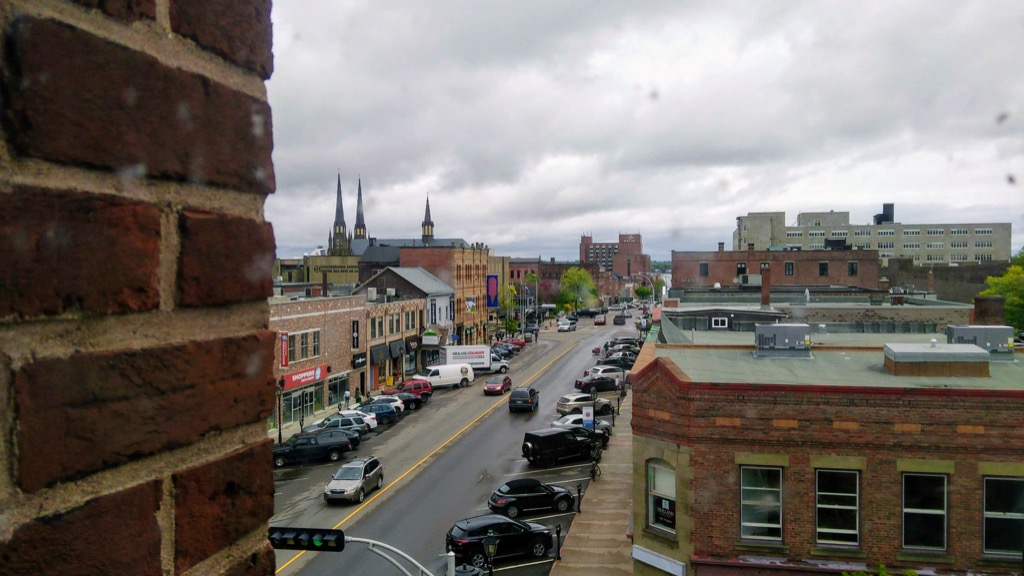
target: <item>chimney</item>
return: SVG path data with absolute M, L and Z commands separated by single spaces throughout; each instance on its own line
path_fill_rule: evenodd
M 1005 301 L 1003 296 L 975 296 L 972 324 L 978 325 L 1001 326 L 1005 324 Z
M 933 269 L 929 268 L 928 275 L 928 292 L 935 295 L 935 281 Z
M 748 243 L 747 246 L 748 251 L 753 251 L 754 249 L 754 243 Z
M 718 245 L 718 252 L 724 252 L 724 242 L 719 242 Z
M 770 308 L 770 289 L 771 285 L 770 264 L 766 263 L 761 266 L 761 308 L 766 309 Z

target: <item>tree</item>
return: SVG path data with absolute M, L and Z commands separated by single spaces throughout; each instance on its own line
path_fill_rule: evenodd
M 539 309 L 541 303 L 540 300 L 540 286 L 539 288 L 540 281 L 539 277 L 531 271 L 526 273 L 524 280 L 527 286 L 532 286 L 534 293 L 533 295 L 535 304 L 535 309 Z M 535 321 L 539 322 L 539 318 L 534 318 Z
M 1024 331 L 1024 266 L 1018 265 L 1011 265 L 1001 277 L 987 277 L 986 282 L 989 288 L 981 292 L 981 296 L 1003 296 L 1005 303 L 1005 319 L 1007 324 L 1015 328 L 1017 332 Z
M 513 335 L 517 330 L 518 324 L 514 317 L 514 313 L 516 306 L 516 297 L 517 293 L 514 285 L 510 284 L 499 288 L 499 307 L 504 313 L 504 323 L 506 332 Z
M 665 281 L 659 276 L 654 279 L 654 287 L 655 301 L 659 301 L 659 297 L 662 293 L 665 285 Z
M 651 296 L 652 290 L 645 286 L 638 286 L 634 288 L 634 292 L 638 298 L 642 299 L 642 300 L 646 299 Z
M 1011 266 L 1020 266 L 1024 267 L 1024 246 L 1016 254 L 1012 256 L 1010 262 Z
M 596 288 L 593 280 L 589 273 L 585 269 L 575 266 L 566 270 L 561 276 L 560 283 L 562 294 L 566 296 L 568 301 L 573 303 L 573 311 L 579 311 L 581 301 L 585 302 L 588 295 L 592 295 Z

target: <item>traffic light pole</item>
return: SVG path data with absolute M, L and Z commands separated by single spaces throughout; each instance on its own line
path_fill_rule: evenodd
M 413 565 L 418 569 L 418 576 L 434 576 L 429 570 L 420 564 L 410 556 L 398 549 L 385 543 L 373 540 L 346 536 L 345 543 L 365 543 L 370 551 L 378 555 L 393 565 L 398 570 L 407 576 L 413 576 L 413 574 L 404 567 L 394 558 L 386 552 L 391 552 L 398 555 Z

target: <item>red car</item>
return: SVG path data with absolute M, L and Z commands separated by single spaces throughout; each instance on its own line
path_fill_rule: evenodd
M 485 382 L 483 389 L 484 395 L 496 394 L 501 395 L 512 388 L 512 382 L 509 376 L 496 375 L 488 378 Z
M 521 337 L 508 337 L 501 341 L 504 343 L 515 345 L 524 348 L 526 344 L 525 338 Z
M 599 314 L 595 316 L 593 321 L 594 325 L 605 325 L 606 323 L 606 318 L 604 314 Z

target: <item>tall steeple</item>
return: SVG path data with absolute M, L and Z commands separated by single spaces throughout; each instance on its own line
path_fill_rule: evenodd
M 332 256 L 345 256 L 351 254 L 351 248 L 348 240 L 347 227 L 344 218 L 344 214 L 342 198 L 342 191 L 339 172 L 338 176 L 336 196 L 336 209 L 334 223 L 329 237 L 328 248 L 328 254 Z
M 424 219 L 421 225 L 422 233 L 422 240 L 424 244 L 430 243 L 433 239 L 433 233 L 434 224 L 432 221 L 430 213 L 429 197 L 428 195 L 426 202 L 425 214 Z
M 357 239 L 366 239 L 366 229 L 363 212 L 363 204 L 361 186 L 361 177 L 358 182 L 357 205 L 357 211 L 356 222 L 354 232 L 354 237 Z

